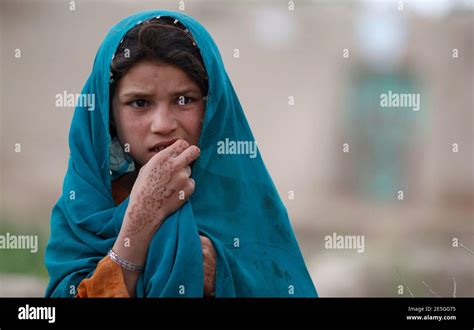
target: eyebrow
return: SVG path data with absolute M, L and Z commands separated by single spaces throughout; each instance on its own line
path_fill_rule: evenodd
M 131 90 L 122 94 L 121 97 L 126 98 L 146 97 L 150 97 L 154 95 L 154 93 L 150 91 L 142 90 Z M 179 89 L 171 93 L 172 96 L 176 97 L 184 95 L 191 93 L 199 93 L 200 89 L 193 87 L 184 87 L 186 88 Z
M 148 97 L 153 95 L 153 93 L 151 92 L 144 91 L 140 90 L 134 91 L 133 90 L 122 94 L 121 97 L 127 98 L 140 97 Z
M 179 89 L 171 94 L 174 96 L 180 96 L 191 93 L 198 93 L 200 92 L 199 88 L 189 87 L 185 87 L 187 88 Z

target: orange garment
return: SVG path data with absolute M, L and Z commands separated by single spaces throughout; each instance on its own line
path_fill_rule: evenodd
M 82 281 L 79 285 L 76 298 L 96 298 L 119 297 L 126 298 L 130 297 L 126 287 L 122 270 L 120 266 L 115 263 L 107 256 L 99 262 L 93 275 L 89 278 Z
M 98 264 L 94 273 L 90 278 L 84 280 L 79 284 L 78 291 L 76 298 L 94 298 L 117 297 L 127 298 L 130 297 L 126 287 L 122 269 L 119 265 L 114 262 L 106 255 Z M 112 184 L 112 195 L 117 205 L 119 204 L 128 197 L 129 193 L 126 189 L 114 181 Z

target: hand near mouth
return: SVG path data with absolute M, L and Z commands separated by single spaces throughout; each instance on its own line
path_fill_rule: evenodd
M 131 219 L 132 225 L 128 232 L 135 233 L 141 231 L 147 224 L 151 224 L 151 229 L 157 230 L 166 217 L 177 210 L 190 196 L 194 191 L 194 180 L 190 177 L 191 173 L 189 165 L 193 161 L 199 156 L 200 152 L 198 146 L 190 145 L 184 140 L 178 139 L 167 148 L 165 142 L 160 146 L 161 150 L 154 155 L 147 164 L 141 167 L 134 185 L 131 192 L 129 206 L 126 213 Z
M 174 144 L 179 139 L 175 138 L 170 140 L 160 142 L 151 147 L 150 150 L 153 153 L 157 153 L 161 151 Z M 174 150 L 174 151 L 178 152 L 175 150 Z M 176 156 L 175 154 L 174 158 Z
M 129 202 L 119 235 L 114 245 L 113 249 L 118 255 L 132 263 L 144 266 L 150 241 L 165 219 L 185 203 L 194 191 L 196 182 L 190 177 L 191 173 L 190 163 L 199 157 L 200 151 L 198 147 L 190 144 L 184 140 L 179 139 L 169 146 L 156 153 L 146 164 L 141 167 L 131 192 Z M 130 295 L 134 296 L 138 274 L 124 270 L 125 282 Z

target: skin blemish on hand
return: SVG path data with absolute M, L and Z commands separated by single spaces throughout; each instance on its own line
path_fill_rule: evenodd
M 176 190 L 168 187 L 172 178 L 171 171 L 172 165 L 170 159 L 165 159 L 160 162 L 160 170 L 158 171 L 154 167 L 145 184 L 139 194 L 136 203 L 133 205 L 129 216 L 133 224 L 127 232 L 129 234 L 136 234 L 140 232 L 150 223 L 155 219 L 156 210 L 158 210 L 163 206 L 164 199 L 169 199 L 174 194 Z M 138 209 L 137 205 L 142 205 L 142 208 Z

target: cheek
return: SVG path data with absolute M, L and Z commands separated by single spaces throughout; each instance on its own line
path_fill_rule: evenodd
M 203 107 L 200 107 L 194 111 L 191 111 L 183 113 L 180 118 L 180 122 L 181 126 L 188 136 L 189 142 L 192 144 L 197 144 L 200 136 L 204 115 L 204 111 Z
M 144 134 L 144 132 L 142 132 L 146 126 L 143 119 L 140 117 L 135 116 L 126 111 L 118 113 L 119 122 L 117 124 L 117 129 L 119 136 L 123 139 L 122 143 L 127 143 L 127 142 L 131 143 L 138 138 Z

